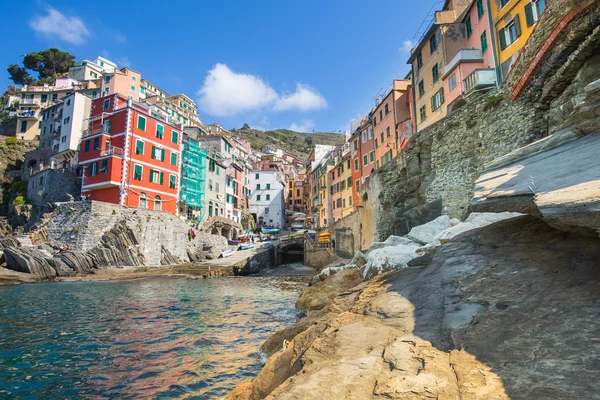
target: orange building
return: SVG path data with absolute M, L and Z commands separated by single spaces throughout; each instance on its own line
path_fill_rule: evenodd
M 395 157 L 397 152 L 396 145 L 395 120 L 394 117 L 394 90 L 390 89 L 376 107 L 373 113 L 373 126 L 374 136 L 375 164 L 377 169 L 388 162 Z
M 105 96 L 109 94 L 118 93 L 128 98 L 139 101 L 140 86 L 141 80 L 141 74 L 128 68 L 123 68 L 123 69 L 108 73 L 103 74 L 102 79 L 102 96 Z
M 181 142 L 181 132 L 179 128 L 169 123 L 169 119 L 161 114 L 159 110 L 134 101 L 120 94 L 116 94 L 93 100 L 88 131 L 84 132 L 79 149 L 79 164 L 83 166 L 82 195 L 86 195 L 90 200 L 97 200 L 127 206 L 166 211 L 176 214 L 180 179 L 179 170 Z

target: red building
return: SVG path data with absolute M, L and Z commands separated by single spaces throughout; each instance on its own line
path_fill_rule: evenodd
M 116 94 L 93 100 L 92 102 L 88 132 L 84 132 L 79 151 L 79 163 L 83 168 L 82 193 L 92 200 L 97 200 L 127 206 L 166 211 L 176 214 L 179 188 L 179 169 L 181 141 L 181 129 L 169 123 L 168 118 L 155 106 L 150 106 L 136 102 L 120 94 Z

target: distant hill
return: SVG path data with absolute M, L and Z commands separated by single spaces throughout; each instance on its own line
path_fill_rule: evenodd
M 315 144 L 332 145 L 345 143 L 345 134 L 319 132 L 313 133 L 305 133 L 297 132 L 285 129 L 279 129 L 267 131 L 262 131 L 250 128 L 246 125 L 241 129 L 235 129 L 231 131 L 232 134 L 247 141 L 256 149 L 262 152 L 265 152 L 270 149 L 275 150 L 279 148 L 289 153 L 302 160 L 306 160 L 308 156 Z

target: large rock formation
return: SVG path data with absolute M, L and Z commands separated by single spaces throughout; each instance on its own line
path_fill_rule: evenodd
M 433 249 L 430 260 L 420 265 L 386 273 L 333 299 L 322 314 L 302 325 L 288 346 L 273 354 L 257 378 L 243 383 L 228 397 L 232 399 L 338 399 L 349 398 L 372 399 L 504 399 L 595 398 L 600 389 L 597 379 L 600 350 L 592 344 L 599 340 L 600 322 L 595 316 L 600 310 L 600 240 L 561 232 L 530 215 L 510 219 L 458 235 L 444 245 Z

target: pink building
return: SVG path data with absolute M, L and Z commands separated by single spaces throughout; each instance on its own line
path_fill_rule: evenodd
M 331 206 L 330 206 L 332 222 L 336 222 L 342 218 L 342 199 L 341 178 L 342 170 L 344 167 L 344 162 L 341 162 L 341 157 L 336 157 L 338 162 L 333 168 L 330 173 L 331 175 L 331 185 L 330 192 Z
M 496 82 L 495 66 L 491 38 L 487 1 L 483 0 L 473 0 L 457 21 L 464 30 L 464 36 L 457 51 L 455 46 L 448 46 L 456 51 L 446 55 L 446 65 L 444 69 L 445 73 L 443 77 L 446 102 L 450 111 L 461 102 L 457 100 L 477 89 L 494 86 Z

